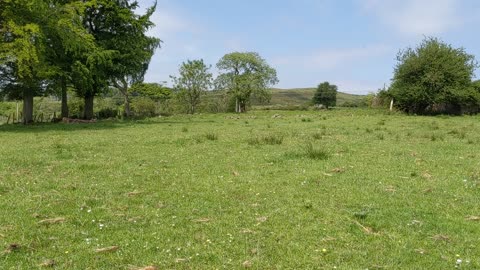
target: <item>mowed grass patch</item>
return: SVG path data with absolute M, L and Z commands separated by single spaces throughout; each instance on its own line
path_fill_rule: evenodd
M 241 269 L 247 267 L 255 269 L 375 269 L 419 269 L 480 268 L 479 224 L 480 168 L 480 120 L 479 116 L 451 117 L 426 117 L 386 114 L 380 111 L 343 109 L 321 112 L 252 112 L 236 117 L 222 114 L 214 115 L 177 116 L 133 122 L 101 122 L 94 124 L 52 124 L 29 126 L 0 126 L 0 269 L 34 269 L 51 265 L 57 269 L 140 269 L 147 266 L 155 266 L 160 269 Z M 312 121 L 298 121 L 303 117 Z

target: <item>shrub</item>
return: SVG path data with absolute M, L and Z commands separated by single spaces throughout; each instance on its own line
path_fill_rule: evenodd
M 460 114 L 465 108 L 478 107 L 480 100 L 480 94 L 472 83 L 472 79 L 474 75 L 474 71 L 477 66 L 474 56 L 469 54 L 462 48 L 454 48 L 438 39 L 434 38 L 426 38 L 416 49 L 408 48 L 398 54 L 397 59 L 398 62 L 395 68 L 392 84 L 387 93 L 394 98 L 396 106 L 402 110 L 412 113 L 422 114 L 443 113 Z
M 147 117 L 151 117 L 155 115 L 156 111 L 156 105 L 154 101 L 150 98 L 146 97 L 137 97 L 133 99 L 132 98 L 131 107 L 132 111 L 135 117 L 141 117 L 139 118 Z
M 118 115 L 118 111 L 116 109 L 108 108 L 104 108 L 97 112 L 97 114 L 99 119 L 116 118 Z
M 69 117 L 74 118 L 81 118 L 83 112 L 84 104 L 83 100 L 81 98 L 77 97 L 74 96 L 74 97 L 69 98 L 68 102 L 67 100 L 69 111 Z

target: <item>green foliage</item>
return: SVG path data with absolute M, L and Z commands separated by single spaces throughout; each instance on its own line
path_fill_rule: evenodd
M 72 118 L 81 118 L 84 110 L 84 103 L 82 99 L 78 97 L 74 96 L 72 97 L 70 97 L 68 101 L 68 106 L 70 115 L 68 115 Z
M 136 97 L 132 99 L 132 111 L 134 115 L 135 116 L 141 118 L 154 116 L 156 113 L 156 103 L 151 98 L 147 97 Z
M 338 87 L 336 85 L 332 85 L 328 82 L 324 82 L 320 84 L 319 84 L 312 100 L 314 104 L 319 105 L 323 105 L 327 108 L 334 106 L 336 106 L 337 94 Z
M 254 52 L 247 52 L 245 53 L 235 52 L 226 55 L 216 64 L 221 73 L 216 80 L 216 88 L 219 89 L 226 90 L 235 100 L 235 112 L 245 112 L 250 99 L 254 95 L 263 99 L 270 99 L 270 94 L 269 87 L 278 83 L 278 79 L 275 69 L 269 66 L 263 58 L 261 58 L 259 54 Z
M 11 102 L 1 102 L 0 100 L 0 115 L 7 116 L 8 116 L 15 112 L 16 107 L 15 103 Z
M 177 92 L 178 99 L 182 101 L 186 106 L 187 112 L 191 114 L 195 113 L 197 107 L 201 101 L 201 97 L 212 85 L 213 76 L 209 70 L 211 66 L 207 66 L 202 60 L 188 60 L 187 62 L 183 62 L 179 69 L 179 78 L 172 76 L 171 77 L 174 83 L 174 87 Z
M 455 48 L 435 38 L 425 38 L 418 47 L 414 49 L 410 48 L 400 51 L 397 57 L 397 64 L 395 68 L 393 81 L 388 93 L 394 99 L 396 107 L 404 111 L 421 114 L 426 113 L 446 112 L 449 113 L 461 113 L 464 107 L 478 106 L 480 101 L 480 93 L 471 83 L 477 64 L 473 55 L 467 54 L 463 48 Z
M 130 93 L 134 96 L 139 96 L 148 97 L 156 101 L 166 100 L 171 98 L 172 96 L 172 90 L 160 84 L 156 83 L 137 83 L 132 86 L 129 90 Z
M 104 109 L 100 109 L 97 114 L 99 119 L 101 119 L 116 118 L 118 115 L 118 110 L 111 108 L 102 108 Z

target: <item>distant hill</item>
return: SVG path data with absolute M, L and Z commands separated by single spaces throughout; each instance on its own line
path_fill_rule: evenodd
M 317 88 L 297 88 L 295 89 L 272 89 L 272 97 L 269 105 L 304 105 L 309 103 L 312 99 Z M 362 102 L 364 95 L 358 95 L 339 92 L 337 94 L 337 106 L 343 106 L 345 103 L 350 104 L 354 104 Z

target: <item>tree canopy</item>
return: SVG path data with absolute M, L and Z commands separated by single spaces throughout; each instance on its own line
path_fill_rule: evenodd
M 157 101 L 161 100 L 165 100 L 171 98 L 172 94 L 172 90 L 168 88 L 157 83 L 137 83 L 135 84 L 129 88 L 129 93 L 133 95 L 145 96 Z
M 336 106 L 337 95 L 338 87 L 335 85 L 331 84 L 328 82 L 324 82 L 320 84 L 319 84 L 312 100 L 314 104 L 319 105 L 323 105 L 327 108 L 334 106 Z
M 226 55 L 216 64 L 221 73 L 216 80 L 216 86 L 217 88 L 226 90 L 235 100 L 235 112 L 245 112 L 248 103 L 252 95 L 268 97 L 270 94 L 269 87 L 275 85 L 278 81 L 276 70 L 269 66 L 265 60 L 256 52 L 247 52 L 245 53 L 235 52 Z
M 41 94 L 58 92 L 62 92 L 62 115 L 67 114 L 66 95 L 67 84 L 72 84 L 78 96 L 83 97 L 85 101 L 83 117 L 89 119 L 93 117 L 93 100 L 94 96 L 111 86 L 116 86 L 125 96 L 129 85 L 142 81 L 153 53 L 160 44 L 160 40 L 146 35 L 147 30 L 154 25 L 149 18 L 155 10 L 156 4 L 149 8 L 144 15 L 139 15 L 134 12 L 138 7 L 138 1 L 116 0 L 87 0 L 83 1 L 73 0 L 5 0 L 0 2 L 0 95 L 12 98 L 22 98 L 24 102 L 24 123 L 32 122 L 33 106 L 33 97 Z
M 179 77 L 171 76 L 174 83 L 174 89 L 177 90 L 179 99 L 187 106 L 187 112 L 191 114 L 195 113 L 197 107 L 201 100 L 201 96 L 212 86 L 213 76 L 209 70 L 211 67 L 206 65 L 203 60 L 189 60 L 181 64 L 179 71 Z
M 478 106 L 480 99 L 480 94 L 471 83 L 474 76 L 474 71 L 477 66 L 474 56 L 469 54 L 462 48 L 455 48 L 435 38 L 425 38 L 417 48 L 408 48 L 399 52 L 391 86 L 387 93 L 394 99 L 397 108 L 412 113 L 433 113 L 437 112 L 460 113 L 464 107 Z

